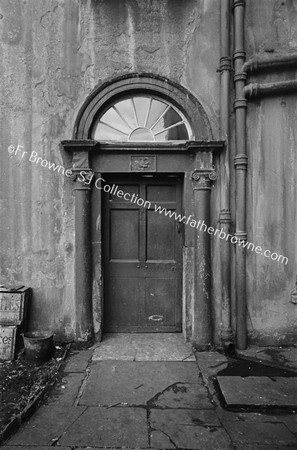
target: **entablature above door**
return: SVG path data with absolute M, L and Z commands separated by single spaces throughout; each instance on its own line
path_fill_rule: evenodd
M 65 151 L 72 153 L 72 171 L 74 176 L 81 171 L 128 173 L 134 172 L 143 173 L 181 173 L 198 171 L 202 172 L 214 172 L 214 156 L 224 149 L 225 141 L 201 141 L 171 142 L 158 143 L 154 142 L 136 143 L 100 142 L 92 140 L 74 140 L 61 141 L 62 146 Z

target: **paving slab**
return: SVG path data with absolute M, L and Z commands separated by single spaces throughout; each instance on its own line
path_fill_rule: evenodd
M 93 351 L 87 350 L 80 350 L 82 351 L 76 352 L 72 351 L 67 359 L 66 364 L 64 370 L 64 372 L 83 372 L 86 370 L 87 366 L 93 355 Z
M 247 377 L 233 376 L 218 376 L 217 379 L 222 393 L 226 402 L 227 406 L 274 406 L 297 407 L 297 378 L 291 377 L 286 378 L 278 377 L 271 378 L 267 377 L 259 377 L 251 376 Z
M 295 446 L 288 445 L 290 446 L 284 445 L 258 445 L 254 443 L 252 444 L 237 444 L 236 446 L 236 450 L 296 450 L 296 446 L 294 445 Z
M 55 403 L 73 405 L 78 394 L 83 381 L 85 377 L 85 373 L 69 373 L 60 380 L 55 386 L 52 390 L 50 396 L 47 400 L 47 404 Z
M 265 347 L 251 346 L 245 350 L 237 350 L 238 355 L 247 358 L 261 362 L 268 365 L 280 367 L 293 370 L 297 370 L 297 348 L 295 347 L 281 348 L 283 347 Z
M 235 444 L 253 445 L 252 449 L 254 450 L 256 444 L 259 445 L 268 445 L 270 450 L 271 446 L 285 445 L 289 445 L 297 447 L 297 439 L 291 431 L 282 423 L 248 422 L 233 422 L 223 421 L 223 425 L 224 427 Z
M 288 415 L 290 414 L 283 415 L 283 414 L 277 417 L 278 421 L 284 423 L 290 431 L 297 435 L 297 419 L 296 415 Z M 294 413 L 296 414 L 296 412 Z
M 185 342 L 182 333 L 160 333 L 142 334 L 138 333 L 130 334 L 112 333 L 104 335 L 103 342 L 93 347 L 94 350 L 93 361 L 108 360 L 106 359 L 117 360 L 140 361 L 196 361 L 195 357 L 193 353 L 191 344 Z
M 176 409 L 180 408 L 195 409 L 203 409 L 214 408 L 209 399 L 208 393 L 205 387 L 201 384 L 176 383 L 171 385 L 159 394 L 156 395 L 152 400 L 148 402 L 149 407 L 151 408 L 155 407 L 160 408 L 171 408 Z
M 229 411 L 217 405 L 216 409 L 216 413 L 223 424 L 225 420 L 226 421 L 231 422 L 235 422 L 239 421 L 241 422 L 245 421 L 250 422 L 255 422 L 262 423 L 260 422 L 277 423 L 282 423 L 286 425 L 288 429 L 292 431 L 293 433 L 297 433 L 297 415 L 293 413 L 289 412 L 278 414 L 265 413 L 251 412 L 241 412 Z
M 41 406 L 35 413 L 30 420 L 23 425 L 15 435 L 10 438 L 9 445 L 36 446 L 49 446 L 73 423 L 77 420 L 80 415 L 85 411 L 85 407 L 73 407 L 65 405 L 55 404 L 49 406 L 45 405 Z
M 77 446 L 114 447 L 120 447 L 138 448 L 149 447 L 147 424 L 147 413 L 145 409 L 139 408 L 109 408 L 91 407 L 86 410 L 74 424 L 68 428 L 59 441 L 59 445 L 70 446 Z
M 4 445 L 5 446 L 1 446 L 1 450 L 53 450 L 53 446 L 41 446 L 39 444 L 37 448 L 34 444 L 34 446 L 22 446 L 24 445 L 18 446 L 20 445 L 16 446 Z M 68 447 L 60 446 L 62 447 L 58 446 L 59 450 L 72 450 L 72 448 L 67 446 Z
M 34 446 L 17 446 L 11 445 L 13 446 L 7 445 L 3 445 L 5 446 L 1 446 L 1 450 L 53 450 L 53 447 L 51 446 L 41 446 L 39 445 L 38 447 Z M 72 448 L 70 447 L 58 446 L 59 450 L 72 450 Z
M 228 364 L 228 360 L 225 355 L 223 355 L 217 352 L 196 352 L 197 362 L 198 366 L 202 373 L 206 377 L 211 377 L 217 374 L 221 370 L 225 369 Z
M 200 352 L 196 351 L 195 353 L 197 360 L 198 367 L 200 371 L 205 384 L 209 391 L 212 396 L 216 397 L 217 395 L 212 379 L 213 376 L 216 376 L 219 371 L 225 369 L 228 364 L 227 358 L 223 355 L 217 352 Z
M 178 409 L 180 410 L 151 410 L 150 416 L 151 438 L 151 446 L 154 448 L 173 448 L 209 450 L 225 450 L 234 449 L 228 436 L 224 429 L 222 428 L 214 411 L 208 410 L 205 411 L 187 410 Z
M 90 374 L 79 403 L 80 405 L 93 406 L 108 406 L 121 403 L 125 405 L 135 406 L 146 405 L 148 401 L 152 400 L 169 387 L 178 383 L 196 384 L 198 394 L 200 392 L 203 399 L 207 391 L 202 385 L 196 363 L 192 362 L 183 363 L 177 362 L 140 362 L 118 361 L 103 361 L 89 366 Z

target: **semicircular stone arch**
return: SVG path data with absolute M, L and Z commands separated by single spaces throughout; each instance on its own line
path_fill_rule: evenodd
M 192 133 L 189 140 L 212 140 L 212 133 L 209 120 L 205 111 L 200 102 L 185 88 L 165 78 L 159 76 L 148 74 L 131 74 L 114 79 L 99 86 L 91 93 L 82 106 L 80 110 L 74 127 L 73 136 L 74 139 L 92 139 L 94 134 L 94 128 L 98 122 L 98 118 L 114 103 L 129 96 L 136 95 L 156 96 L 158 98 L 168 102 L 179 111 L 190 125 Z

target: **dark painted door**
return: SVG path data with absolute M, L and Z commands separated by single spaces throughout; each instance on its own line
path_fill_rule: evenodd
M 181 213 L 181 181 L 176 177 L 158 177 L 136 176 L 132 178 L 126 179 L 104 177 L 109 190 L 114 184 L 113 193 L 104 193 L 104 241 L 104 285 L 105 289 L 104 316 L 104 331 L 109 332 L 181 332 L 182 238 L 180 231 L 180 223 L 173 218 L 166 217 L 164 213 L 155 212 L 155 205 L 177 213 Z M 121 192 L 125 193 L 125 200 Z

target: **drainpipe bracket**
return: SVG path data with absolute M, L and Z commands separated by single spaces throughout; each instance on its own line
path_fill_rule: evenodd
M 231 61 L 231 57 L 227 56 L 225 56 L 220 58 L 220 66 L 218 70 L 217 70 L 218 72 L 229 71 L 231 72 L 233 70 L 232 67 Z
M 233 5 L 233 9 L 235 9 L 237 7 L 245 7 L 246 1 L 247 0 L 234 0 Z
M 222 223 L 231 223 L 231 211 L 228 209 L 223 209 L 220 211 L 219 218 L 219 222 Z
M 248 156 L 244 154 L 240 154 L 234 157 L 234 165 L 237 170 L 247 170 L 248 164 Z
M 233 52 L 233 59 L 234 61 L 238 59 L 242 59 L 245 60 L 246 56 L 246 51 L 242 48 L 238 48 L 237 50 Z
M 246 109 L 247 107 L 247 100 L 244 98 L 240 98 L 235 100 L 234 99 L 233 106 L 235 110 L 241 108 L 242 108 Z
M 247 233 L 243 231 L 236 231 L 234 234 L 235 237 L 240 241 L 246 242 L 247 240 Z
M 233 79 L 235 83 L 239 81 L 241 81 L 245 82 L 247 77 L 247 76 L 246 72 L 242 71 L 243 72 L 236 72 L 236 73 L 233 78 Z

